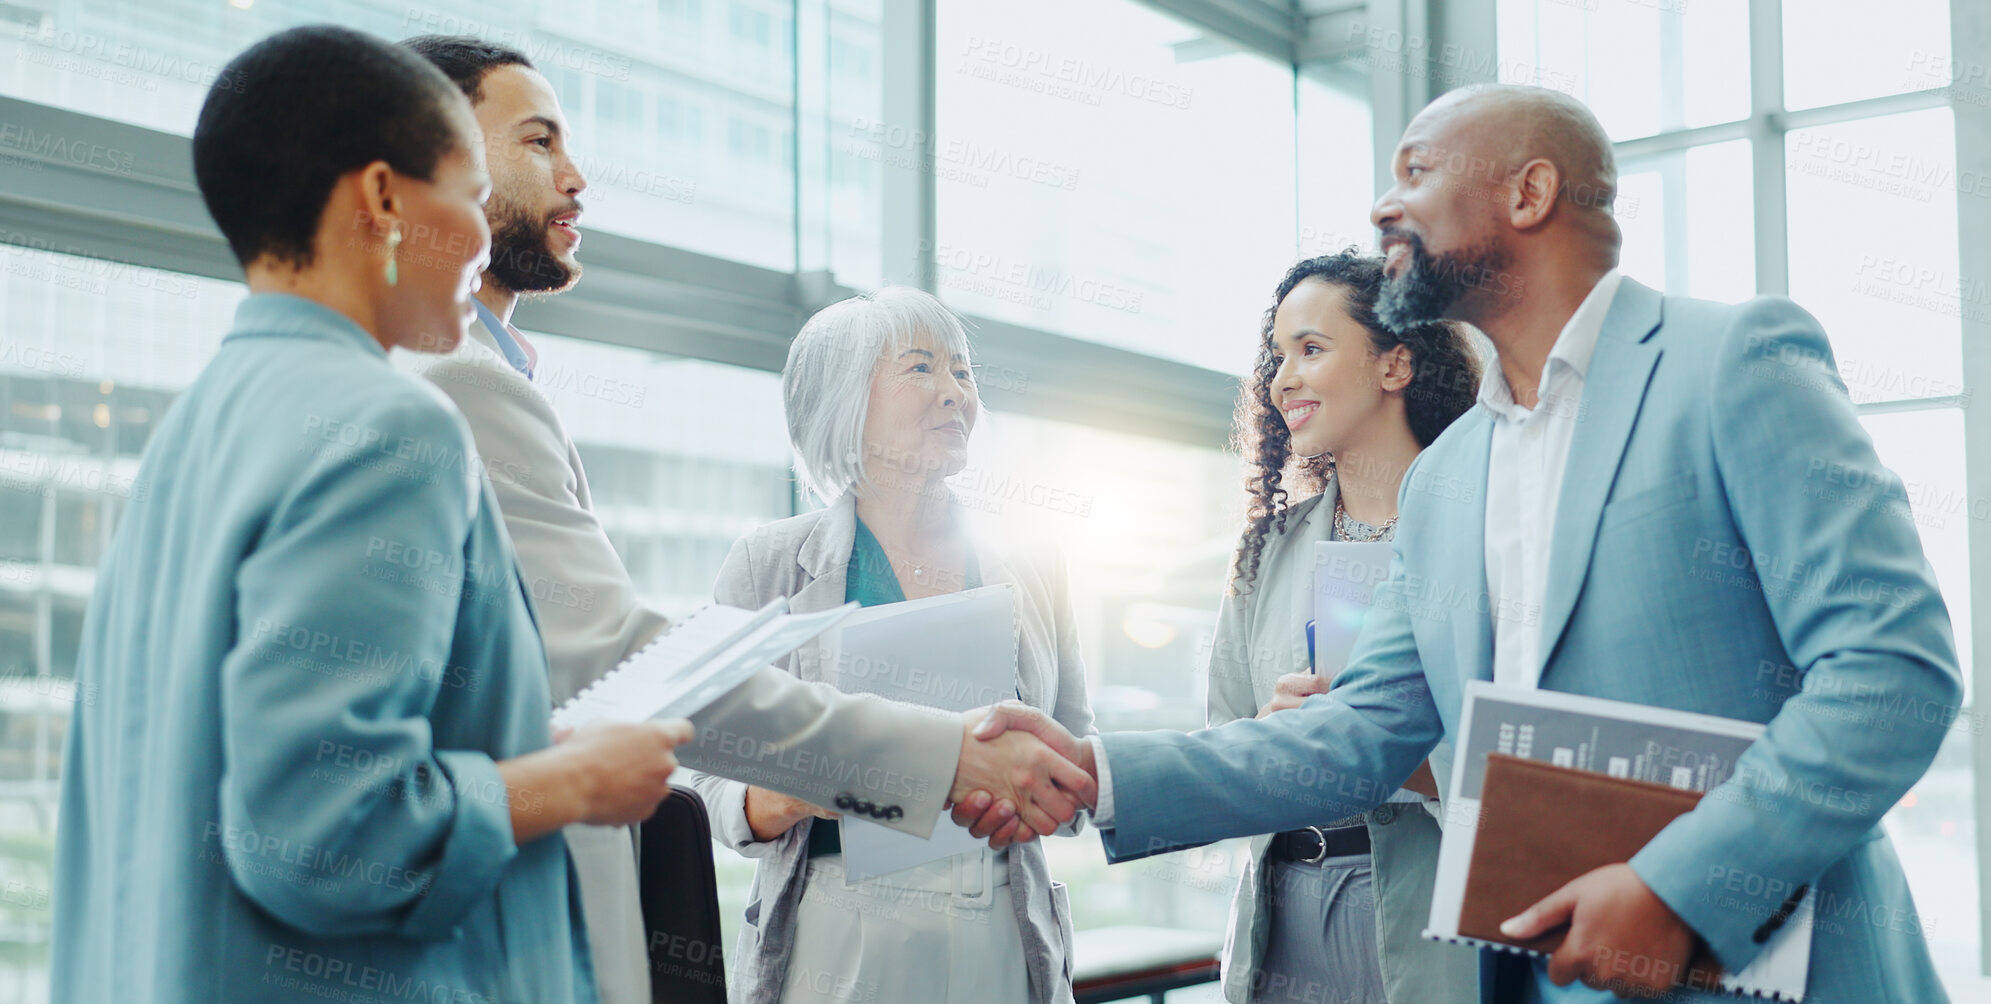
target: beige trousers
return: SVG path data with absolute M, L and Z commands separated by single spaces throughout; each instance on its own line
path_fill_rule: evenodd
M 826 855 L 809 863 L 781 999 L 784 1004 L 859 1004 L 863 1002 L 918 1002 L 922 1004 L 1028 1004 L 1030 997 L 1021 939 L 1009 890 L 1006 856 L 982 851 L 846 885 L 840 856 Z

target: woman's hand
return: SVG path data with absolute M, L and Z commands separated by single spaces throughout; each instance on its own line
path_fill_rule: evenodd
M 755 786 L 749 786 L 745 798 L 745 814 L 751 830 L 756 841 L 765 842 L 775 839 L 805 819 L 813 818 L 835 820 L 841 818 L 839 813 L 781 793 Z
M 1266 704 L 1255 717 L 1262 720 L 1277 711 L 1300 707 L 1306 698 L 1313 695 L 1327 692 L 1331 685 L 1331 678 L 1315 673 L 1292 673 L 1281 676 L 1275 683 L 1275 698 Z
M 605 826 L 631 825 L 648 818 L 670 790 L 669 779 L 677 764 L 673 751 L 696 736 L 690 722 L 680 719 L 629 724 L 603 722 L 569 733 L 562 730 L 554 746 L 498 762 L 497 769 L 506 787 L 503 797 L 510 808 L 515 844 L 523 845 L 574 822 Z

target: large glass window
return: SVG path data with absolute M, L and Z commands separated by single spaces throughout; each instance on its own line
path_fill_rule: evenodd
M 1298 219 L 1297 256 L 1301 258 L 1340 251 L 1351 246 L 1373 251 L 1376 238 L 1369 220 L 1375 189 L 1373 122 L 1365 85 L 1359 92 L 1350 87 L 1342 71 L 1326 82 L 1316 76 L 1334 71 L 1303 69 L 1298 82 L 1296 186 Z M 1263 280 L 1262 305 L 1269 305 L 1277 279 Z
M 1734 141 L 1669 152 L 1621 163 L 1615 214 L 1624 236 L 1621 266 L 1626 274 L 1665 291 L 1720 301 L 1739 302 L 1755 294 L 1754 271 L 1753 209 L 1751 152 L 1747 141 Z
M 296 3 L 230 3 L 219 0 L 151 0 L 142 4 L 97 0 L 9 5 L 14 22 L 0 24 L 0 93 L 188 136 L 207 92 L 232 56 L 271 32 L 301 24 L 335 23 L 394 39 L 426 34 L 469 34 L 522 50 L 550 79 L 574 130 L 573 152 L 590 182 L 584 226 L 782 269 L 793 266 L 791 4 L 785 0 L 676 0 L 658 5 L 617 0 L 583 0 L 557 5 L 493 5 L 464 0 L 412 3 L 383 0 L 308 0 Z
M 1991 299 L 1981 282 L 1966 281 L 1959 270 L 1955 125 L 1949 108 L 1937 109 L 1795 130 L 1785 136 L 1789 202 L 1790 294 L 1820 319 L 1833 341 L 1841 373 L 1857 403 L 1961 395 L 1961 317 L 1982 315 Z
M 1666 0 L 1571 3 L 1554 0 L 1501 0 L 1498 7 L 1498 75 L 1501 82 L 1534 84 L 1571 94 L 1587 103 L 1613 138 L 1621 140 L 1742 119 L 1749 116 L 1748 5 L 1744 3 Z
M 1782 3 L 1786 106 L 1796 110 L 1947 86 L 1964 71 L 1951 57 L 1950 0 L 1900 0 L 1879 8 L 1856 0 L 1803 0 Z
M 542 334 L 529 336 L 542 355 L 534 377 L 563 419 L 583 461 L 597 514 L 646 602 L 676 617 L 712 601 L 712 584 L 734 540 L 757 526 L 793 513 L 793 480 L 776 374 Z
M 942 297 L 959 309 L 1231 372 L 1248 367 L 1257 316 L 1294 251 L 1294 135 L 1292 69 L 1209 37 L 1132 0 L 1099 0 L 1082 4 L 1020 0 L 1002 4 L 944 3 L 939 10 L 937 132 L 931 144 L 939 192 L 936 284 Z M 857 139 L 879 146 L 892 185 L 921 152 L 902 123 L 882 123 Z M 907 266 L 887 262 L 887 276 L 904 273 Z

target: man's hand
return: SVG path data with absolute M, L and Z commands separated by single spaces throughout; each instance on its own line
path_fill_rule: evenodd
M 1608 990 L 1622 996 L 1653 997 L 1663 995 L 1686 978 L 1698 936 L 1624 863 L 1599 868 L 1575 879 L 1501 926 L 1502 933 L 1515 939 L 1532 939 L 1567 923 L 1568 932 L 1548 962 L 1547 973 L 1557 986 L 1566 986 L 1578 979 L 1593 989 Z
M 1079 808 L 1091 806 L 1098 797 L 1089 748 L 1045 714 L 1020 702 L 1007 701 L 988 709 L 978 709 L 963 713 L 964 735 L 960 764 L 950 795 L 954 821 L 997 849 L 1048 834 L 1073 818 Z
M 744 801 L 745 816 L 756 841 L 765 842 L 775 839 L 805 819 L 812 818 L 835 820 L 840 818 L 840 814 L 794 797 L 756 786 L 748 786 Z
M 1303 672 L 1286 674 L 1278 678 L 1275 685 L 1275 697 L 1262 708 L 1255 717 L 1262 720 L 1277 711 L 1300 707 L 1306 698 L 1315 694 L 1326 693 L 1331 687 L 1331 678 L 1323 675 Z

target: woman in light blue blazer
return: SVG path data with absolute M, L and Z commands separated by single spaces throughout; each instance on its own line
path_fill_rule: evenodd
M 1209 667 L 1208 725 L 1268 714 L 1328 688 L 1337 665 L 1311 675 L 1307 624 L 1312 615 L 1315 541 L 1388 541 L 1394 533 L 1398 488 L 1411 460 L 1474 402 L 1481 368 L 1463 327 L 1436 323 L 1394 334 L 1377 321 L 1373 310 L 1383 277 L 1381 261 L 1351 251 L 1301 261 L 1284 276 L 1264 321 L 1257 363 L 1238 400 L 1240 443 L 1248 463 L 1248 519 L 1218 620 Z M 1224 993 L 1235 1004 L 1329 1000 L 1349 1004 L 1467 1004 L 1478 1001 L 1477 960 L 1472 949 L 1423 941 L 1439 838 L 1437 799 L 1404 789 L 1369 814 L 1254 838 L 1237 894 L 1224 959 Z M 1431 772 L 1421 770 L 1410 784 L 1430 792 Z
M 162 420 L 143 459 L 84 622 L 77 683 L 99 697 L 76 707 L 67 736 L 57 854 L 52 989 L 56 1003 L 362 1000 L 594 1002 L 595 991 L 560 825 L 640 819 L 663 796 L 685 724 L 587 730 L 550 749 L 545 658 L 489 488 L 460 417 L 436 390 L 388 365 L 389 346 L 446 351 L 462 336 L 489 241 L 481 204 L 489 189 L 474 117 L 458 89 L 421 57 L 360 33 L 320 26 L 275 34 L 229 63 L 207 98 L 192 142 L 197 182 L 251 289 L 213 360 Z

